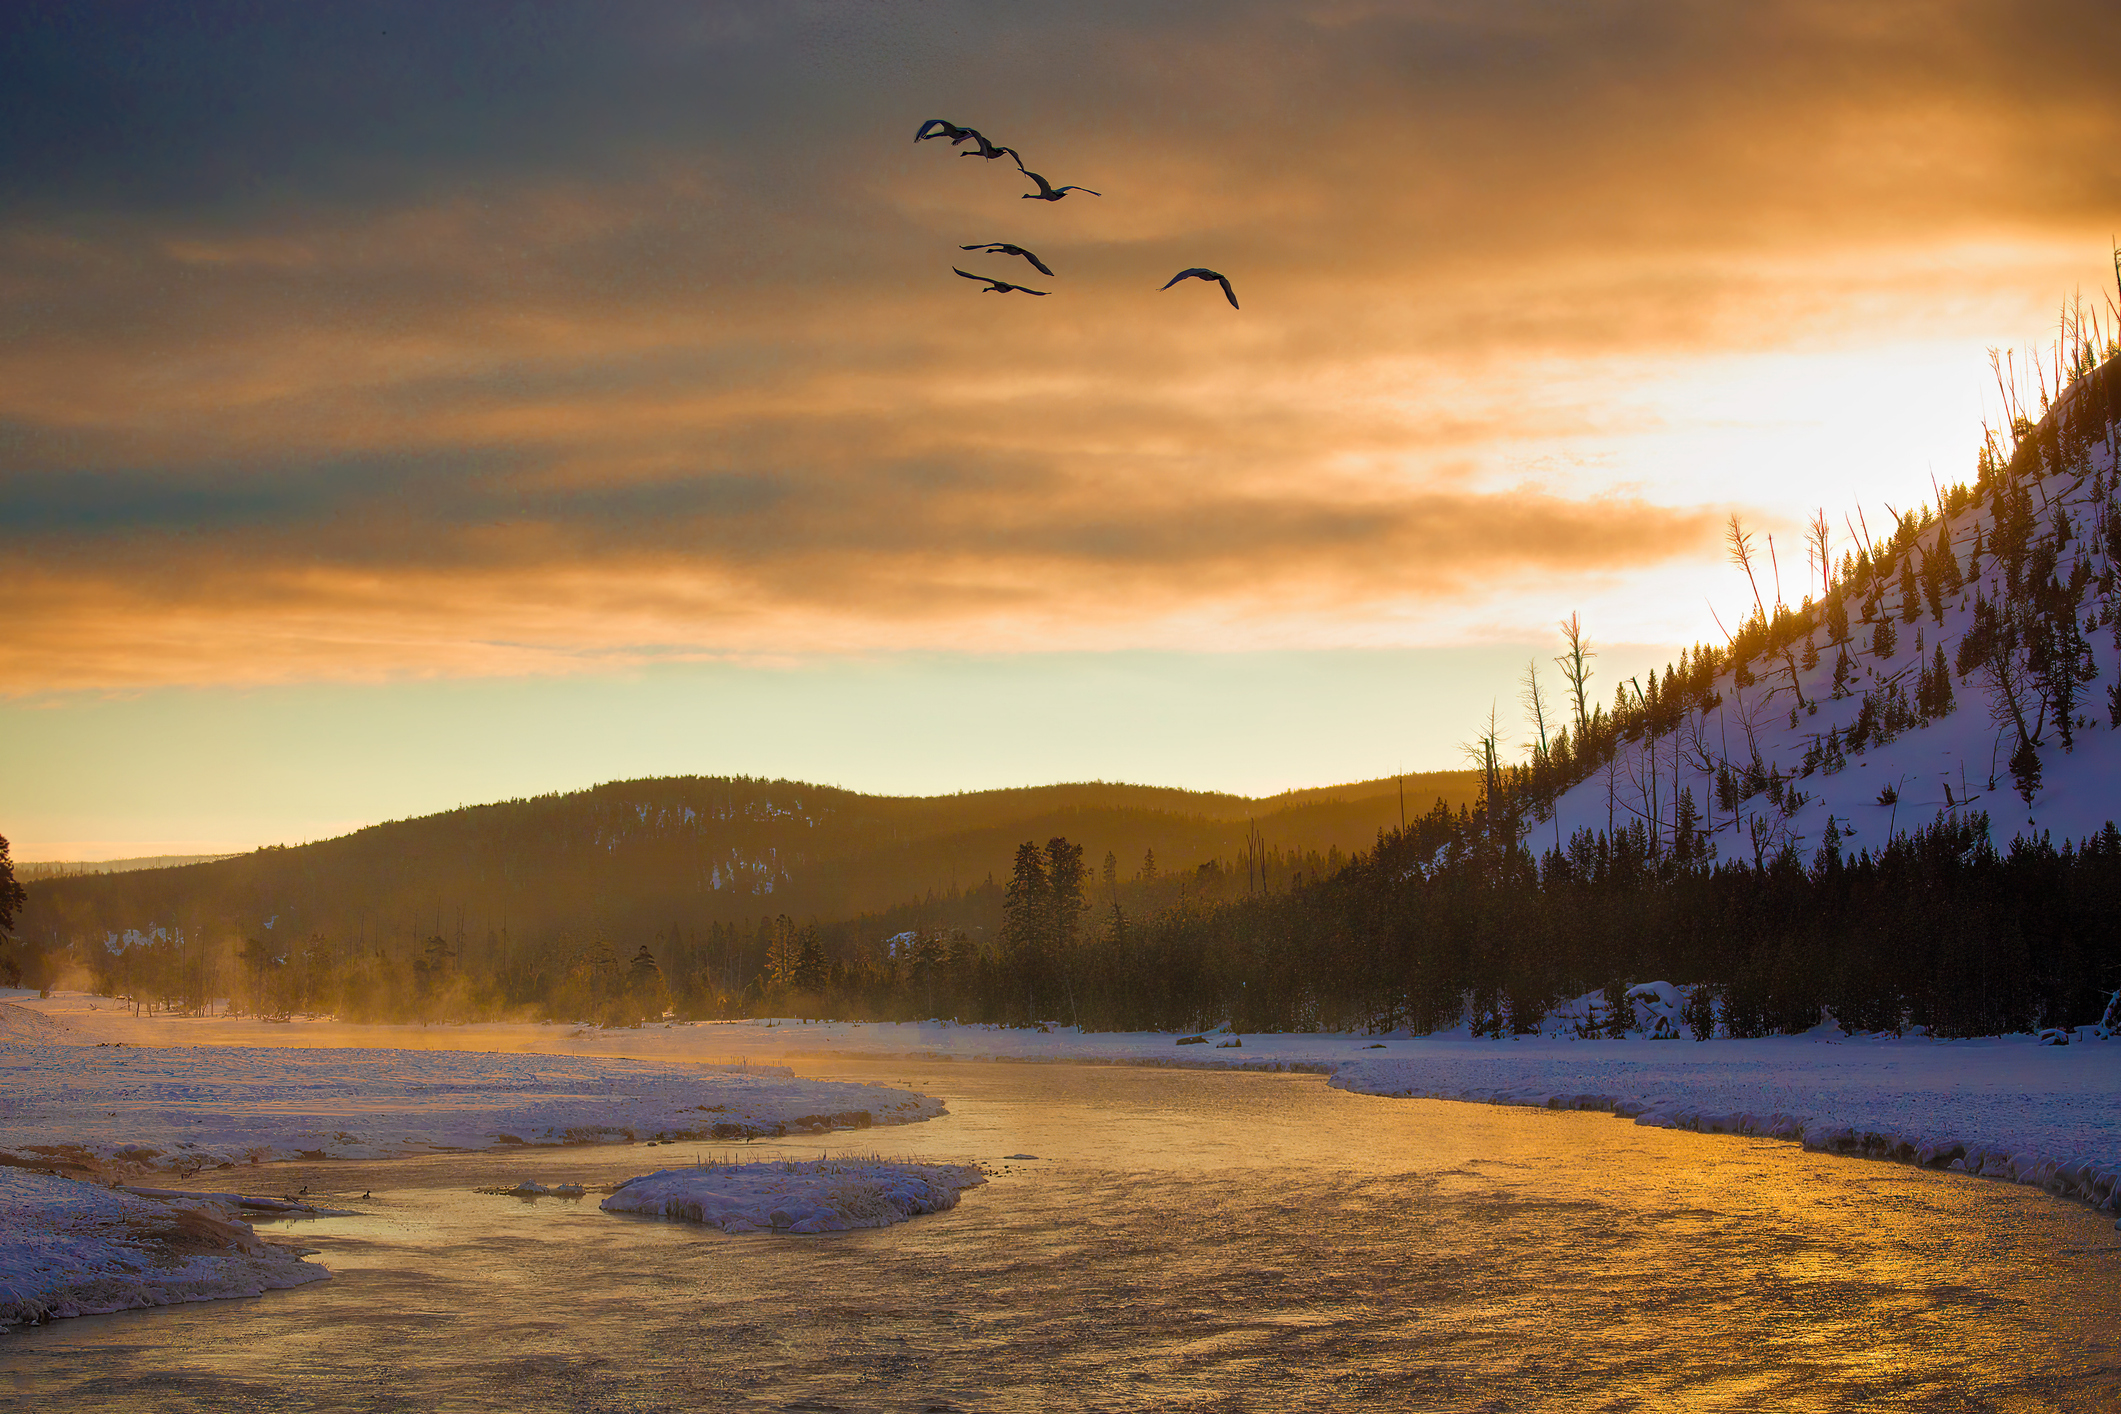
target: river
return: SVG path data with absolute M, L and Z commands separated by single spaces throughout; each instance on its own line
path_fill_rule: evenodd
M 1059 1065 L 817 1061 L 798 1073 L 897 1082 L 949 1098 L 950 1115 L 922 1125 L 750 1148 L 754 1157 L 849 1152 L 987 1161 L 996 1173 L 952 1211 L 883 1230 L 812 1238 L 745 1236 L 601 1214 L 594 1199 L 521 1201 L 472 1191 L 521 1179 L 602 1183 L 729 1149 L 694 1145 L 557 1150 L 287 1166 L 245 1182 L 250 1191 L 373 1191 L 363 1215 L 266 1229 L 316 1247 L 335 1280 L 260 1298 L 77 1319 L 0 1336 L 0 1408 L 46 1411 L 438 1410 L 1083 1411 L 1364 1410 L 2112 1410 L 2121 1407 L 2121 1239 L 2107 1219 L 2026 1188 L 1802 1152 L 1789 1144 L 1640 1128 L 1606 1115 L 1355 1097 L 1310 1076 Z

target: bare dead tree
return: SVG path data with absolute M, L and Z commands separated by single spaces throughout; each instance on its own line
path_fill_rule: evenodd
M 1728 558 L 1744 571 L 1752 588 L 1761 622 L 1765 628 L 1767 617 L 1752 564 L 1754 553 L 1751 546 L 1751 533 L 1744 529 L 1736 512 L 1730 515 L 1725 534 Z
M 1576 724 L 1578 744 L 1586 743 L 1590 717 L 1590 706 L 1587 689 L 1588 682 L 1593 675 L 1588 662 L 1597 656 L 1582 628 L 1579 615 L 1573 611 L 1570 616 L 1559 624 L 1565 647 L 1564 654 L 1553 660 L 1561 669 L 1567 683 Z
M 1547 727 L 1549 708 L 1536 668 L 1536 660 L 1528 660 L 1520 688 L 1520 701 L 1526 713 L 1527 723 L 1533 727 L 1537 741 L 1535 761 L 1543 761 L 1549 753 L 1549 741 Z

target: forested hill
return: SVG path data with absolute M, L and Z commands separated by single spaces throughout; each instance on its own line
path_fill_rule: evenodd
M 1939 506 L 1910 509 L 1889 524 L 1814 525 L 1813 561 L 1839 568 L 1816 568 L 1801 606 L 1777 602 L 1758 552 L 1734 539 L 1734 558 L 1751 557 L 1761 593 L 1728 649 L 1698 649 L 1662 675 L 1616 685 L 1610 712 L 1587 692 L 1588 713 L 1570 710 L 1566 740 L 1531 765 L 1534 851 L 1631 831 L 1650 856 L 1704 854 L 1759 866 L 1785 850 L 1808 863 L 1823 846 L 1858 852 L 1918 827 L 1983 815 L 1999 850 L 2014 839 L 2085 840 L 2121 813 L 2121 358 L 2085 370 L 2037 423 L 2019 421 L 2010 446 L 1984 450 L 1976 484 L 1943 487 Z
M 1696 646 L 1662 673 L 1608 682 L 1574 618 L 1565 625 L 1561 702 L 1526 684 L 1530 760 L 1508 763 L 1490 726 L 1485 797 L 1467 818 L 1436 811 L 1333 876 L 1281 892 L 1164 914 L 1067 950 L 1004 949 L 1029 986 L 995 988 L 989 1014 L 1022 1016 L 1057 991 L 1094 1028 L 1192 1027 L 1226 1017 L 1243 1030 L 1468 1028 L 1474 1034 L 1636 1035 L 1629 984 L 1657 979 L 1690 987 L 1687 1025 L 1699 1036 L 1806 1032 L 1830 1015 L 1847 1029 L 1971 1036 L 2054 1028 L 2049 1040 L 2113 1035 L 2121 1014 L 2121 767 L 2121 342 L 2105 336 L 2057 352 L 2066 391 L 1980 450 L 1975 484 L 1937 487 L 1937 505 L 1814 527 L 1813 575 L 1795 605 L 1776 592 L 1774 560 L 1733 520 L 1729 545 L 1750 614 L 1723 643 Z M 1783 549 L 1785 592 L 1804 560 Z
M 32 881 L 19 935 L 31 948 L 67 950 L 158 928 L 215 940 L 253 936 L 327 940 L 338 947 L 401 948 L 437 935 L 453 941 L 506 933 L 517 946 L 597 938 L 616 948 L 784 914 L 799 922 L 928 908 L 935 924 L 984 927 L 999 921 L 1000 889 L 1019 843 L 1064 835 L 1080 846 L 1093 877 L 1110 853 L 1122 888 L 1156 897 L 1207 862 L 1254 857 L 1283 875 L 1373 846 L 1379 830 L 1399 824 L 1401 783 L 1392 778 L 1261 798 L 1112 783 L 1068 784 L 931 797 L 883 797 L 791 781 L 687 777 L 609 783 L 579 792 L 488 804 L 373 827 L 336 839 L 185 867 Z M 1405 776 L 1406 812 L 1417 815 L 1440 798 L 1456 807 L 1476 798 L 1475 773 L 1447 772 Z M 1162 885 L 1140 879 L 1150 853 Z

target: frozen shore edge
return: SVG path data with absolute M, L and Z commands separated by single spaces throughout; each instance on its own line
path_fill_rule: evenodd
M 1365 1083 L 1358 1064 L 1342 1064 L 1327 1082 L 1331 1088 L 1389 1099 L 1427 1099 L 1518 1107 L 1606 1112 L 1644 1126 L 1796 1142 L 1809 1151 L 1906 1164 L 2037 1186 L 2055 1196 L 2083 1203 L 2103 1213 L 2121 1212 L 2121 1161 L 2082 1155 L 2054 1156 L 2029 1148 L 1972 1143 L 1950 1136 L 1933 1136 L 1836 1124 L 1778 1111 L 1763 1115 L 1749 1110 L 1720 1111 L 1635 1099 L 1612 1094 L 1554 1092 L 1530 1086 L 1452 1090 Z

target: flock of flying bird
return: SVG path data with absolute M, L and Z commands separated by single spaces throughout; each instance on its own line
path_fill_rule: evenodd
M 1023 199 L 1055 202 L 1064 199 L 1071 191 L 1101 196 L 1099 192 L 1076 185 L 1053 186 L 1046 177 L 1025 167 L 1019 154 L 1011 147 L 993 144 L 979 130 L 959 126 L 939 117 L 926 120 L 916 132 L 915 143 L 936 138 L 948 138 L 953 148 L 973 142 L 977 147 L 958 155 L 993 160 L 1006 155 L 1015 162 L 1020 172 L 1036 184 L 1038 191 L 1023 194 Z M 1001 241 L 963 245 L 960 249 L 1022 258 L 1042 274 L 1051 277 L 1054 273 L 1036 254 L 1018 245 Z M 1228 277 L 1201 266 L 1180 271 L 1160 289 L 1166 290 L 1189 278 L 1219 283 L 1232 308 L 1239 307 Z M 1040 297 L 1051 293 L 952 267 L 958 276 L 986 284 L 983 293 L 1023 293 Z

